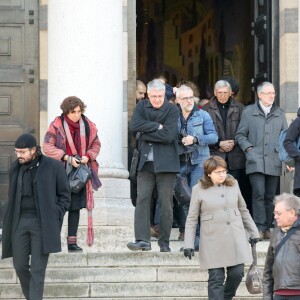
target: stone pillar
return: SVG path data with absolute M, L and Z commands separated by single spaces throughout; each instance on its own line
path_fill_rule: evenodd
M 94 225 L 126 225 L 132 222 L 132 213 L 133 209 L 130 200 L 128 173 L 124 166 L 123 157 L 123 136 L 127 129 L 123 111 L 123 102 L 127 95 L 123 95 L 123 77 L 124 71 L 123 62 L 124 58 L 123 51 L 123 23 L 122 0 L 101 1 L 97 0 L 48 0 L 48 122 L 52 121 L 55 117 L 61 113 L 60 104 L 65 97 L 74 95 L 82 99 L 87 106 L 85 114 L 95 123 L 99 131 L 99 136 L 102 146 L 98 161 L 100 165 L 99 176 L 103 186 L 95 195 Z M 85 213 L 81 212 L 81 224 L 86 225 Z

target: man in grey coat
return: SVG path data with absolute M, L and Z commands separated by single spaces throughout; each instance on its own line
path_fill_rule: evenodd
M 281 131 L 287 128 L 287 123 L 284 111 L 273 103 L 276 95 L 273 84 L 269 82 L 262 82 L 257 88 L 258 101 L 244 109 L 239 126 L 236 133 L 236 140 L 246 155 L 246 172 L 249 176 L 252 189 L 252 200 L 253 218 L 259 230 L 261 239 L 270 239 L 270 229 L 273 219 L 273 200 L 276 193 L 277 187 L 282 170 L 282 164 L 279 159 L 278 152 L 279 148 L 278 141 L 279 135 Z
M 140 151 L 137 180 L 137 196 L 134 221 L 135 237 L 135 242 L 131 242 L 127 244 L 128 248 L 133 251 L 140 250 L 146 251 L 151 250 L 150 235 L 150 206 L 152 193 L 155 183 L 157 184 L 158 198 L 158 204 L 160 209 L 158 242 L 161 252 L 170 252 L 169 241 L 172 226 L 173 214 L 173 192 L 176 176 L 180 169 L 179 160 L 177 138 L 177 121 L 179 117 L 179 110 L 176 105 L 169 103 L 165 98 L 165 85 L 159 80 L 154 80 L 148 83 L 147 88 L 149 100 L 139 101 L 133 113 L 131 123 L 132 131 L 141 133 L 138 142 L 138 147 Z

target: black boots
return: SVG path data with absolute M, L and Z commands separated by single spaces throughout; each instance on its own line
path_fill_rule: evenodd
M 69 236 L 68 238 L 67 236 L 68 252 L 81 252 L 84 250 L 78 246 L 77 243 L 77 236 Z

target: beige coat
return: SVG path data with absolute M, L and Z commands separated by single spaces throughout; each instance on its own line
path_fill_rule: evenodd
M 185 239 L 184 248 L 194 248 L 194 242 L 198 216 L 200 215 L 201 222 L 200 231 L 200 246 L 199 251 L 200 269 L 208 269 L 232 266 L 243 263 L 252 262 L 251 248 L 246 236 L 245 229 L 250 233 L 251 238 L 259 238 L 258 230 L 250 215 L 240 191 L 237 181 L 235 181 L 235 185 L 230 187 L 222 185 L 216 185 L 207 189 L 202 189 L 199 183 L 193 187 L 190 206 L 185 228 Z

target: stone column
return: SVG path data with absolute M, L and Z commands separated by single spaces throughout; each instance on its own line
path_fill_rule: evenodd
M 132 222 L 132 206 L 130 202 L 128 172 L 124 166 L 123 157 L 124 131 L 127 135 L 127 129 L 123 111 L 123 102 L 127 95 L 123 95 L 124 53 L 122 0 L 111 0 L 107 1 L 91 0 L 87 1 L 81 0 L 48 0 L 48 122 L 52 121 L 55 117 L 61 113 L 60 104 L 65 97 L 74 95 L 82 99 L 87 106 L 85 114 L 95 123 L 99 131 L 99 136 L 102 146 L 98 161 L 100 165 L 99 176 L 103 186 L 95 195 L 94 225 L 126 225 Z M 84 212 L 81 212 L 81 224 L 85 225 L 86 221 Z

